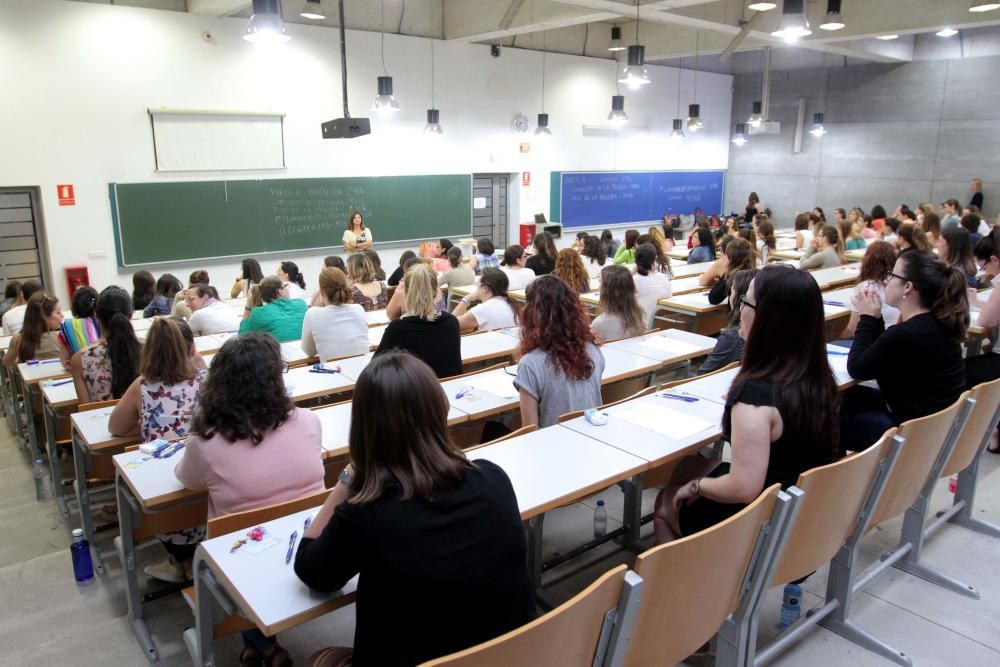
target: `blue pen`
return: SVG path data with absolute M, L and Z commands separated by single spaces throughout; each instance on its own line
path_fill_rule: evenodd
M 460 399 L 467 395 L 472 391 L 472 387 L 463 387 L 455 396 L 456 399 Z
M 293 531 L 289 539 L 289 543 L 288 548 L 286 555 L 285 562 L 286 566 L 290 562 L 293 555 L 296 541 L 298 536 L 297 531 Z
M 696 402 L 700 400 L 696 397 L 684 395 L 679 395 L 668 393 L 663 393 L 658 395 L 661 397 L 688 402 Z
M 303 527 L 304 532 L 308 529 L 311 524 L 313 518 L 310 514 L 310 516 L 307 516 L 304 522 L 304 529 Z
M 68 379 L 60 381 L 55 381 L 47 385 L 47 386 L 52 387 L 56 387 L 71 383 L 73 382 L 73 379 Z
M 840 351 L 828 350 L 828 355 L 839 356 L 848 356 L 850 352 L 846 351 Z
M 827 305 L 843 307 L 846 307 L 846 304 L 842 302 L 836 301 L 832 301 L 824 300 L 823 303 Z

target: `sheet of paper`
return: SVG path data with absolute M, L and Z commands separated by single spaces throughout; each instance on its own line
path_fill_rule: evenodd
M 656 335 L 645 338 L 640 344 L 677 355 L 691 354 L 699 350 L 698 346 L 666 337 L 662 335 Z
M 847 356 L 837 355 L 828 355 L 829 363 L 834 374 L 849 377 L 847 366 Z
M 654 431 L 675 440 L 683 440 L 707 429 L 714 428 L 713 424 L 701 419 L 689 416 L 675 410 L 661 406 L 650 401 L 641 403 L 626 410 L 615 412 L 613 416 L 639 426 L 646 429 Z
M 480 377 L 474 376 L 467 378 L 467 384 L 475 389 L 481 390 L 502 398 L 508 399 L 517 397 L 519 394 L 518 390 L 514 387 L 513 381 L 515 376 L 509 375 L 502 371 L 498 373 L 487 373 Z

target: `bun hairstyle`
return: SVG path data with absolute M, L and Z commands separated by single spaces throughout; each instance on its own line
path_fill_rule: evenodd
M 304 278 L 299 270 L 298 266 L 294 262 L 288 261 L 283 261 L 280 265 L 281 271 L 288 275 L 288 280 L 293 283 L 297 284 L 300 288 L 305 289 L 306 284 Z
M 94 317 L 98 293 L 96 289 L 88 285 L 84 285 L 76 289 L 71 299 L 71 310 L 73 318 L 82 319 L 90 317 Z
M 327 267 L 322 270 L 319 276 L 319 283 L 320 289 L 329 304 L 334 305 L 341 305 L 351 302 L 351 296 L 346 275 L 340 269 Z
M 189 285 L 194 285 L 203 283 L 208 284 L 212 281 L 210 281 L 208 272 L 204 270 L 196 270 L 191 273 L 189 277 Z
M 452 246 L 446 253 L 447 258 L 452 268 L 457 268 L 461 263 L 463 255 L 460 247 L 456 246 Z
M 515 244 L 507 247 L 504 252 L 501 264 L 504 266 L 512 266 L 517 264 L 517 262 L 525 255 L 523 248 L 519 245 Z
M 508 295 L 509 281 L 507 274 L 501 270 L 493 267 L 487 267 L 482 270 L 479 285 L 488 287 L 494 297 L 500 297 L 506 300 L 514 313 L 515 323 L 520 312 L 520 304 Z
M 130 320 L 133 311 L 131 298 L 125 290 L 117 286 L 109 286 L 99 294 L 95 309 L 95 314 L 107 345 L 108 357 L 111 363 L 112 387 L 112 398 L 119 399 L 137 376 L 141 345 L 136 336 Z
M 903 276 L 908 282 L 912 283 L 923 307 L 927 308 L 944 329 L 948 337 L 959 342 L 964 341 L 970 321 L 967 291 L 968 284 L 965 275 L 960 268 L 949 266 L 929 252 L 921 252 L 909 249 L 902 252 L 900 258 L 904 266 Z

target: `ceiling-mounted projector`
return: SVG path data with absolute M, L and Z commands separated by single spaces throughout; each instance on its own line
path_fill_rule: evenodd
M 344 117 L 331 120 L 321 124 L 322 135 L 324 139 L 354 138 L 370 134 L 371 130 L 369 118 L 351 118 L 348 107 L 345 22 L 344 17 L 344 0 L 339 0 L 339 26 L 342 79 L 342 89 Z

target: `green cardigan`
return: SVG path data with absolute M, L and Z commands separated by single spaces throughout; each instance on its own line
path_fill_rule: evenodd
M 241 322 L 239 330 L 240 335 L 255 332 L 269 333 L 280 342 L 285 342 L 299 340 L 301 336 L 303 319 L 308 308 L 306 302 L 300 299 L 289 299 L 281 297 L 271 302 L 253 309 L 247 319 Z
M 635 264 L 635 248 L 628 249 L 623 243 L 617 250 L 613 259 L 613 264 Z

